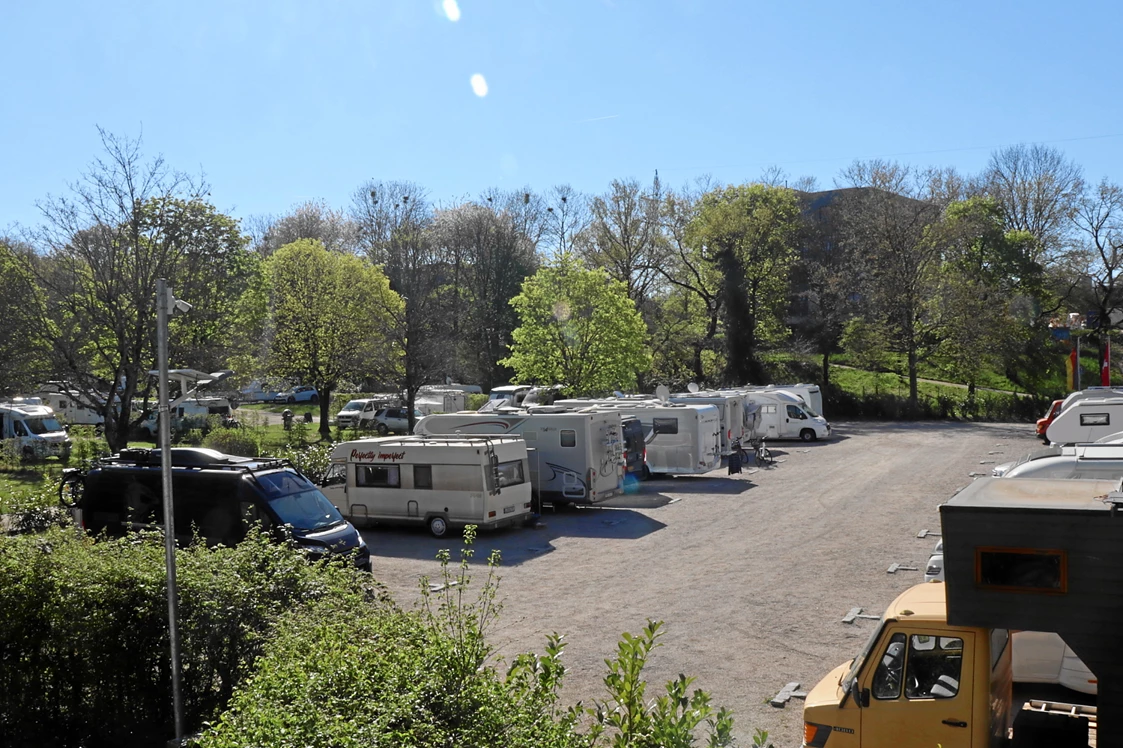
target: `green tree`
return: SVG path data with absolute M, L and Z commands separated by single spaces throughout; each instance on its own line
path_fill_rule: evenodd
M 789 189 L 756 184 L 729 187 L 712 191 L 703 196 L 699 214 L 690 227 L 688 240 L 720 270 L 724 300 L 727 365 L 726 379 L 735 383 L 762 382 L 764 377 L 757 353 L 760 343 L 780 340 L 786 332 L 784 318 L 789 291 L 791 269 L 795 259 L 795 241 L 801 213 L 795 193 Z
M 510 301 L 519 314 L 520 326 L 514 330 L 511 355 L 501 363 L 512 367 L 521 381 L 561 384 L 570 395 L 592 394 L 634 386 L 637 373 L 649 367 L 650 356 L 645 346 L 646 328 L 623 283 L 610 279 L 602 270 L 589 270 L 574 256 L 565 254 L 544 267 L 523 283 L 521 293 Z
M 0 316 L 5 322 L 0 334 L 0 390 L 5 394 L 21 394 L 37 384 L 49 370 L 48 347 L 44 334 L 47 318 L 45 299 L 31 271 L 31 248 L 23 247 L 17 242 L 0 237 Z
M 325 440 L 330 438 L 330 395 L 344 378 L 363 376 L 367 368 L 394 355 L 389 340 L 389 330 L 402 305 L 400 297 L 390 289 L 388 280 L 380 269 L 355 256 L 329 252 L 316 240 L 298 240 L 277 250 L 267 262 L 266 269 L 271 294 L 272 338 L 267 369 L 276 377 L 298 381 L 316 387 L 320 412 L 320 434 Z

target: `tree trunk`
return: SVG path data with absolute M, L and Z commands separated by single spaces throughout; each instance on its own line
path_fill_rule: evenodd
M 909 400 L 909 408 L 911 412 L 911 416 L 915 417 L 918 411 L 918 359 L 915 349 L 910 349 L 908 356 L 909 384 L 910 389 Z
M 822 353 L 822 383 L 825 388 L 830 382 L 830 367 L 829 360 L 831 351 L 827 350 Z
M 331 388 L 325 388 L 316 390 L 319 401 L 320 417 L 319 433 L 323 441 L 331 441 L 330 406 Z

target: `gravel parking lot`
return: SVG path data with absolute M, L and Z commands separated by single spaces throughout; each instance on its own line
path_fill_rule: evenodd
M 750 745 L 754 728 L 766 729 L 777 746 L 798 746 L 802 736 L 801 701 L 793 700 L 782 710 L 767 703 L 786 683 L 796 681 L 808 689 L 832 667 L 854 656 L 875 622 L 840 623 L 853 606 L 878 615 L 897 593 L 923 579 L 923 568 L 936 538 L 917 539 L 920 530 L 939 531 L 938 505 L 971 480 L 970 473 L 989 473 L 993 463 L 1010 461 L 1039 446 L 1028 424 L 834 423 L 835 435 L 829 442 L 774 442 L 775 467 L 728 477 L 723 469 L 701 476 L 650 481 L 634 493 L 599 506 L 546 514 L 543 527 L 484 533 L 475 546 L 481 568 L 491 548 L 502 550 L 501 616 L 489 635 L 502 654 L 541 649 L 546 634 L 554 630 L 565 635 L 568 672 L 563 703 L 603 699 L 604 660 L 613 655 L 620 632 L 638 632 L 649 618 L 665 621 L 665 634 L 648 664 L 649 698 L 680 673 L 694 675 L 715 701 L 734 710 L 740 745 Z M 364 532 L 374 556 L 374 572 L 404 607 L 414 604 L 419 575 L 437 573 L 436 550 L 460 545 L 434 539 L 421 530 L 377 529 Z M 892 563 L 916 567 L 917 571 L 886 572 Z

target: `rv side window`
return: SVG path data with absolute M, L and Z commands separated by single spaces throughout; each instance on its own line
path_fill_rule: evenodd
M 561 447 L 576 447 L 576 434 L 575 430 L 566 430 L 562 429 L 560 433 L 561 437 Z
M 356 485 L 360 487 L 400 487 L 400 477 L 399 466 L 382 466 L 360 465 L 356 467 Z
M 499 487 L 504 487 L 521 484 L 525 482 L 523 464 L 522 460 L 516 460 L 498 464 L 498 469 Z
M 773 404 L 771 405 L 761 405 L 761 413 L 771 414 L 777 412 L 777 406 Z
M 1110 425 L 1110 417 L 1108 413 L 1088 413 L 1080 415 L 1080 422 L 1081 426 L 1105 426 Z
M 678 418 L 653 418 L 653 434 L 678 434 Z
M 414 489 L 432 489 L 432 467 L 428 465 L 415 465 L 413 471 Z
M 982 588 L 1016 591 L 1027 591 L 1063 593 L 1067 591 L 1067 554 L 1062 550 L 1049 550 L 998 548 L 976 548 L 976 584 Z

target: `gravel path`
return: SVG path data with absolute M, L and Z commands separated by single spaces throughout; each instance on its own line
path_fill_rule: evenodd
M 800 700 L 780 710 L 766 704 L 787 682 L 797 681 L 808 689 L 829 670 L 854 655 L 874 625 L 872 620 L 843 625 L 839 620 L 854 606 L 879 615 L 895 595 L 923 578 L 923 568 L 936 539 L 915 537 L 921 529 L 939 530 L 938 505 L 971 480 L 970 472 L 989 473 L 992 463 L 1010 461 L 1039 446 L 1030 425 L 856 422 L 834 424 L 835 436 L 829 442 L 773 442 L 776 466 L 732 477 L 719 470 L 703 476 L 650 481 L 636 493 L 593 508 L 546 514 L 544 528 L 486 532 L 476 545 L 481 566 L 490 548 L 502 550 L 502 613 L 489 635 L 502 654 L 541 649 L 547 632 L 565 633 L 568 672 L 562 703 L 604 698 L 602 678 L 621 631 L 638 632 L 649 618 L 665 621 L 665 634 L 648 664 L 649 699 L 680 672 L 698 677 L 695 685 L 711 692 L 713 703 L 733 708 L 740 745 L 750 745 L 754 728 L 765 728 L 777 746 L 798 746 L 803 733 Z M 375 574 L 405 607 L 415 601 L 418 576 L 437 573 L 436 550 L 453 544 L 431 538 L 421 529 L 377 529 L 364 531 L 374 555 Z M 921 569 L 887 574 L 887 567 L 896 562 Z

